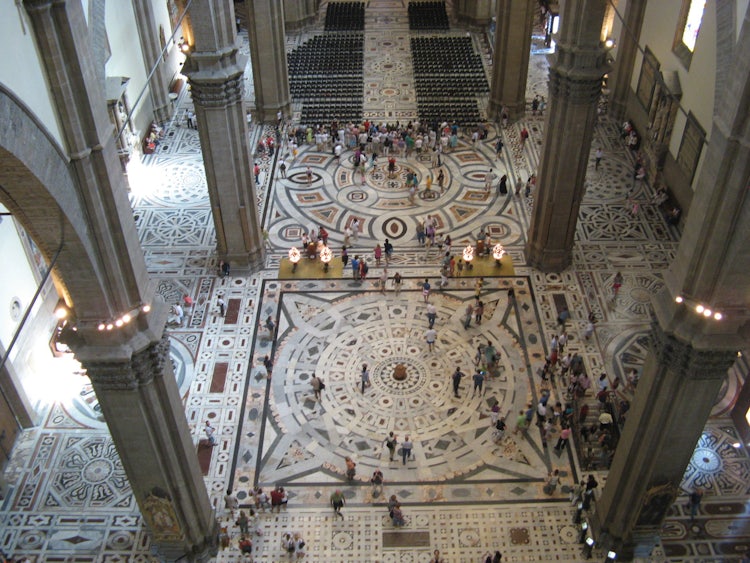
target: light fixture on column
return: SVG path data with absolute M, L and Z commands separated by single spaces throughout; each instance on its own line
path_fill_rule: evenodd
M 574 516 L 574 523 L 576 524 L 580 524 L 582 519 L 582 514 L 584 509 L 583 502 L 578 502 L 576 512 Z
M 288 252 L 288 256 L 289 260 L 292 264 L 292 273 L 296 273 L 297 266 L 301 258 L 300 251 L 295 247 L 291 247 Z
M 607 551 L 607 556 L 604 563 L 610 563 L 615 561 L 617 557 L 617 553 L 612 550 Z
M 696 314 L 701 315 L 706 318 L 712 318 L 717 321 L 723 320 L 724 314 L 721 312 L 716 310 L 692 298 L 682 295 L 675 296 L 675 302 L 679 304 L 684 304 L 693 310 Z
M 110 331 L 116 328 L 120 328 L 129 323 L 141 314 L 146 314 L 150 312 L 151 308 L 150 304 L 139 304 L 139 305 L 124 313 L 114 318 L 108 320 L 102 321 L 96 326 L 99 331 Z
M 506 253 L 502 245 L 499 243 L 493 247 L 492 253 L 495 260 L 498 267 L 502 266 L 501 261 L 502 258 Z
M 65 319 L 69 316 L 70 312 L 69 308 L 64 301 L 60 299 L 55 309 L 54 313 L 57 319 L 61 320 Z
M 595 544 L 595 540 L 589 536 L 585 541 L 585 544 L 583 550 L 583 554 L 586 559 L 591 559 L 592 555 L 592 551 Z
M 586 541 L 587 532 L 589 527 L 587 522 L 583 521 L 581 525 L 581 530 L 579 536 L 579 543 L 582 544 Z
M 326 274 L 329 270 L 329 264 L 333 257 L 333 253 L 329 247 L 324 246 L 320 253 L 320 259 L 324 266 L 324 271 Z
M 472 262 L 474 258 L 474 249 L 472 245 L 467 245 L 463 251 L 463 258 L 466 264 L 466 269 L 471 271 L 472 267 Z

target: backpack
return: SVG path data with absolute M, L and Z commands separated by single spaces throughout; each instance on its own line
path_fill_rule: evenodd
M 306 545 L 304 541 L 300 541 L 299 546 L 298 544 L 298 549 L 302 550 L 305 546 Z

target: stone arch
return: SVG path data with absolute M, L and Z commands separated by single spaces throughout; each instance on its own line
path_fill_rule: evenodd
M 87 232 L 85 214 L 67 158 L 55 140 L 27 106 L 0 83 L 0 120 L 4 125 L 0 131 L 0 201 L 25 228 L 48 262 L 62 244 L 62 250 L 53 272 L 53 278 L 58 291 L 68 303 L 76 302 L 78 311 L 106 318 L 107 300 L 95 278 L 93 233 Z

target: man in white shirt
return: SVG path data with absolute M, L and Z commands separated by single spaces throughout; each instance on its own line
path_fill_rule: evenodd
M 428 351 L 432 353 L 437 337 L 437 331 L 433 328 L 429 328 L 424 334 L 425 339 L 428 346 Z

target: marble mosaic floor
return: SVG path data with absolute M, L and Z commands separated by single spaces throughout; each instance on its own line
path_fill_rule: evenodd
M 599 172 L 590 165 L 572 268 L 561 274 L 542 274 L 525 266 L 523 249 L 534 199 L 483 192 L 483 176 L 487 169 L 525 179 L 537 166 L 545 126 L 542 117 L 528 116 L 473 147 L 465 140 L 442 161 L 449 188 L 439 198 L 410 200 L 378 164 L 362 181 L 347 157 L 336 163 L 330 154 L 305 145 L 282 180 L 275 169 L 278 156 L 259 155 L 258 205 L 271 243 L 264 270 L 251 273 L 235 268 L 228 278 L 215 277 L 214 234 L 197 131 L 174 125 L 157 152 L 144 158 L 130 197 L 150 273 L 168 303 L 188 293 L 197 304 L 182 326 L 169 329 L 188 420 L 198 443 L 202 421 L 212 419 L 218 438 L 205 480 L 221 521 L 228 521 L 220 499 L 231 486 L 246 505 L 250 486 L 284 484 L 290 494 L 289 508 L 279 514 L 260 514 L 255 561 L 282 562 L 281 534 L 296 530 L 306 538 L 308 561 L 426 562 L 436 548 L 452 563 L 477 561 L 489 550 L 500 549 L 508 562 L 583 560 L 566 490 L 582 472 L 574 450 L 561 454 L 544 447 L 538 429 L 493 441 L 488 410 L 495 400 L 509 417 L 542 392 L 532 374 L 544 359 L 560 303 L 572 311 L 569 349 L 582 355 L 590 371 L 606 370 L 612 379 L 643 363 L 649 319 L 649 296 L 662 286 L 662 272 L 673 258 L 679 237 L 649 202 L 650 186 L 636 186 L 642 212 L 631 218 L 625 206 L 633 159 L 620 142 L 616 124 L 604 118 L 596 129 L 596 142 L 606 153 Z M 0 549 L 38 561 L 152 561 L 151 547 L 118 459 L 89 388 L 82 386 L 79 395 L 52 404 L 39 427 L 22 435 L 5 476 L 13 484 L 0 512 Z M 747 365 L 731 374 L 685 476 L 685 491 L 699 484 L 710 491 L 694 524 L 679 498 L 666 523 L 663 544 L 650 561 L 729 561 L 748 538 L 750 518 L 746 505 L 750 459 L 733 445 L 737 435 L 726 417 Z M 461 317 L 467 302 L 473 300 L 475 278 L 467 273 L 430 297 L 438 309 L 438 342 L 433 353 L 424 344 L 425 304 L 417 284 L 427 276 L 436 282 L 439 258 L 416 245 L 416 222 L 431 213 L 458 248 L 482 227 L 506 247 L 515 264 L 514 276 L 488 277 L 481 295 L 487 306 L 482 324 L 464 330 Z M 289 247 L 312 225 L 326 225 L 334 249 L 341 248 L 344 226 L 356 214 L 364 229 L 349 254 L 370 255 L 375 244 L 388 236 L 396 247 L 390 270 L 406 277 L 402 292 L 381 294 L 376 281 L 382 269 L 372 266 L 369 281 L 277 279 L 278 265 Z M 415 113 L 404 2 L 388 0 L 370 4 L 366 21 L 365 112 L 374 117 L 406 119 Z M 469 372 L 477 345 L 489 338 L 503 354 L 497 375 L 476 395 L 464 379 L 458 400 L 451 393 L 449 376 L 458 364 Z M 403 502 L 407 526 L 394 532 L 380 496 L 374 497 L 368 478 L 376 467 L 385 472 L 385 495 L 396 494 Z M 414 438 L 414 460 L 389 462 L 382 441 L 389 430 Z M 535 37 L 527 96 L 546 91 L 546 53 Z M 434 171 L 428 158 L 399 159 L 397 180 L 412 170 L 423 180 Z M 544 477 L 553 468 L 561 469 L 563 488 L 550 498 L 541 491 Z M 327 499 L 339 487 L 347 499 L 343 520 L 334 517 Z M 592 309 L 601 320 L 591 341 L 582 339 L 585 318 Z M 315 400 L 308 380 L 316 371 L 328 385 L 320 402 Z M 361 394 L 358 374 L 361 363 L 370 365 L 372 385 Z M 344 475 L 344 455 L 357 461 L 358 477 L 348 484 Z M 617 270 L 626 278 L 617 301 L 612 301 L 609 289 Z M 278 332 L 272 339 L 258 324 L 269 315 L 277 320 Z M 216 300 L 222 294 L 235 317 L 219 317 Z M 392 375 L 396 362 L 407 366 L 408 379 L 397 382 Z M 275 360 L 272 378 L 267 378 L 261 360 L 267 353 Z M 235 547 L 218 555 L 221 562 L 242 560 Z M 495 160 L 493 146 L 499 136 L 506 142 L 501 161 Z M 315 172 L 312 189 L 302 178 L 307 165 Z M 532 135 L 522 147 L 519 132 L 525 125 Z M 508 287 L 515 288 L 516 303 L 507 303 Z M 303 34 L 289 37 L 289 45 L 305 40 Z M 562 398 L 562 388 L 552 387 L 553 398 Z M 272 130 L 255 127 L 255 138 Z M 183 96 L 180 111 L 192 103 Z

